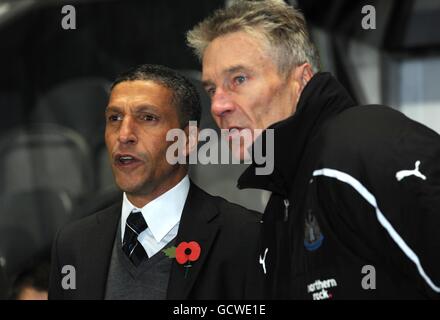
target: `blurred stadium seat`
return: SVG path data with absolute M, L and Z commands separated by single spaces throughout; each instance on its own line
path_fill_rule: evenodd
M 107 105 L 109 92 L 111 83 L 107 80 L 103 78 L 76 78 L 78 79 L 69 80 L 56 86 L 40 97 L 33 111 L 30 121 L 36 123 L 55 123 L 73 129 L 82 135 L 93 150 L 103 141 L 104 137 L 105 118 L 104 113 Z
M 70 129 L 55 125 L 41 125 L 28 128 L 14 129 L 0 139 L 0 194 L 22 192 L 47 187 L 55 190 L 68 192 L 71 197 L 78 199 L 92 190 L 94 185 L 93 168 L 93 161 L 91 160 L 89 148 L 83 138 L 78 134 Z
M 122 191 L 115 188 L 108 188 L 106 189 L 97 191 L 94 195 L 76 207 L 75 208 L 70 217 L 69 221 L 74 221 L 86 217 L 111 206 L 118 202 L 121 203 L 123 195 Z
M 50 247 L 57 230 L 61 225 L 67 221 L 73 209 L 73 205 L 71 200 L 66 192 L 47 189 L 39 189 L 35 190 L 3 195 L 0 198 L 0 258 L 4 265 L 7 275 L 10 276 L 24 267 L 24 264 L 36 255 Z
M 10 286 L 10 283 L 7 277 L 6 278 L 6 274 L 2 264 L 0 262 L 0 300 L 2 300 L 7 299 Z

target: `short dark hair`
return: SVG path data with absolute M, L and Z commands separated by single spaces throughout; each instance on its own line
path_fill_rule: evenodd
M 42 252 L 37 254 L 29 260 L 24 268 L 17 274 L 13 283 L 11 292 L 10 299 L 14 300 L 18 299 L 23 290 L 29 287 L 41 292 L 49 291 L 49 278 L 51 262 L 50 253 L 50 248 L 46 248 Z
M 199 125 L 201 114 L 201 104 L 199 95 L 195 86 L 185 77 L 174 70 L 164 66 L 148 64 L 144 64 L 135 67 L 119 75 L 112 84 L 111 89 L 113 89 L 117 84 L 128 81 L 144 80 L 145 81 L 152 81 L 164 86 L 172 91 L 173 97 L 172 95 L 173 104 L 177 107 L 180 118 L 180 124 L 185 128 L 189 121 L 197 121 L 197 125 Z

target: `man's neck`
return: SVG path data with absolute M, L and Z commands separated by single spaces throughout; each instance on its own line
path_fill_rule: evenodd
M 141 193 L 126 193 L 127 198 L 132 204 L 138 208 L 142 208 L 150 202 L 154 200 L 174 187 L 187 175 L 187 171 L 186 171 L 174 177 L 166 182 L 159 183 L 158 185 L 152 186 L 149 191 Z

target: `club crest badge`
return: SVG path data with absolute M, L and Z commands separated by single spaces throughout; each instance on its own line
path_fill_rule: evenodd
M 306 249 L 310 251 L 314 251 L 318 249 L 322 244 L 324 237 L 322 233 L 321 232 L 318 222 L 315 216 L 313 215 L 311 210 L 309 210 L 305 220 L 304 241 L 304 245 Z

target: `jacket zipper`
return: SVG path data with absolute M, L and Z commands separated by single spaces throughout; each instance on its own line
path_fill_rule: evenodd
M 284 222 L 287 222 L 288 221 L 289 209 L 290 203 L 288 199 L 284 199 L 284 204 L 285 208 L 284 215 Z

